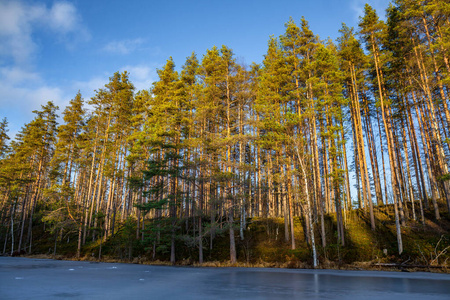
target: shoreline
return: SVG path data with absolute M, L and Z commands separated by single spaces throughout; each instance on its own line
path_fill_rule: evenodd
M 83 257 L 79 259 L 62 255 L 30 254 L 32 255 L 22 255 L 18 256 L 2 255 L 0 257 L 12 257 L 34 259 L 42 259 L 68 261 L 73 261 L 99 263 L 112 263 L 133 264 L 153 266 L 165 266 L 203 268 L 253 268 L 260 269 L 265 268 L 269 269 L 300 270 L 327 270 L 356 271 L 382 271 L 396 273 L 400 272 L 415 273 L 419 272 L 441 274 L 450 274 L 450 269 L 446 266 L 435 266 L 415 265 L 388 263 L 362 262 L 358 262 L 351 264 L 336 265 L 338 264 L 330 261 L 315 268 L 305 263 L 297 262 L 297 265 L 292 264 L 292 262 L 269 262 L 251 263 L 239 262 L 232 264 L 228 261 L 208 261 L 201 264 L 187 260 L 181 260 L 173 264 L 167 261 L 155 260 L 150 260 L 143 257 L 136 257 L 131 260 L 127 259 L 120 259 L 109 257 L 105 257 L 100 259 L 89 257 Z

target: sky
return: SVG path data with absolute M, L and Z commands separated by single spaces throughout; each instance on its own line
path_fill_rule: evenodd
M 298 25 L 302 16 L 306 18 L 312 31 L 322 39 L 329 37 L 335 40 L 342 23 L 356 28 L 366 2 L 376 9 L 382 19 L 389 0 L 230 0 L 226 1 L 204 0 L 149 0 L 145 1 L 89 0 L 57 1 L 0 0 L 0 119 L 8 118 L 9 137 L 13 138 L 19 129 L 34 118 L 33 110 L 39 110 L 43 104 L 52 101 L 60 107 L 59 116 L 79 90 L 86 101 L 95 94 L 94 90 L 104 87 L 110 77 L 117 71 L 128 71 L 136 90 L 149 89 L 152 83 L 157 80 L 156 70 L 164 65 L 168 58 L 172 57 L 178 69 L 184 64 L 186 58 L 194 51 L 200 60 L 208 48 L 225 45 L 232 49 L 238 61 L 250 65 L 253 61 L 260 64 L 267 49 L 267 43 L 271 35 L 278 37 L 284 33 L 284 25 L 291 16 Z

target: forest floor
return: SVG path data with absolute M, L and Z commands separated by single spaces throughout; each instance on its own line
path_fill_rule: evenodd
M 345 216 L 345 245 L 338 243 L 336 233 L 336 221 L 334 215 L 325 216 L 326 245 L 323 247 L 319 228 L 316 224 L 316 247 L 319 259 L 318 269 L 362 270 L 383 270 L 408 272 L 421 271 L 444 273 L 450 273 L 450 219 L 448 214 L 442 214 L 441 220 L 435 220 L 430 212 L 426 213 L 425 223 L 411 220 L 402 228 L 403 252 L 398 254 L 395 226 L 390 206 L 376 208 L 376 231 L 371 231 L 368 215 L 361 210 L 355 210 Z M 292 250 L 290 242 L 285 239 L 283 218 L 248 218 L 242 239 L 239 235 L 239 228 L 235 229 L 236 236 L 237 264 L 231 264 L 229 260 L 229 243 L 228 228 L 218 225 L 214 232 L 214 240 L 210 235 L 211 230 L 204 233 L 204 264 L 198 264 L 198 250 L 188 229 L 194 227 L 188 220 L 179 226 L 176 242 L 176 266 L 289 268 L 312 269 L 312 256 L 311 245 L 307 243 L 304 231 L 305 221 L 300 218 L 294 218 L 296 249 Z M 35 241 L 32 254 L 27 257 L 90 261 L 117 262 L 152 265 L 169 265 L 170 248 L 162 246 L 156 249 L 154 258 L 151 249 L 145 240 L 136 239 L 136 228 L 133 222 L 120 226 L 116 233 L 101 244 L 99 240 L 88 242 L 82 249 L 80 258 L 76 259 L 76 235 L 68 236 L 64 239 L 56 240 L 50 235 Z M 212 225 L 205 223 L 205 227 Z
M 424 225 L 418 221 L 410 220 L 402 228 L 403 252 L 399 254 L 394 220 L 391 206 L 377 207 L 375 212 L 376 230 L 371 231 L 369 217 L 363 210 L 355 210 L 345 215 L 345 246 L 338 242 L 336 232 L 336 220 L 334 214 L 326 215 L 324 220 L 326 236 L 322 237 L 318 222 L 315 226 L 316 234 L 316 247 L 319 260 L 319 269 L 351 270 L 381 270 L 411 272 L 420 271 L 450 273 L 450 216 L 443 212 L 441 220 L 435 220 L 431 211 L 426 212 Z M 232 265 L 229 260 L 229 236 L 226 224 L 212 223 L 205 219 L 203 237 L 203 253 L 204 263 L 198 264 L 198 250 L 195 237 L 195 221 L 185 220 L 178 224 L 176 243 L 176 266 L 289 268 L 304 269 L 311 269 L 313 264 L 311 246 L 305 235 L 305 219 L 294 217 L 294 228 L 296 249 L 291 249 L 291 244 L 285 237 L 284 230 L 285 226 L 283 218 L 247 218 L 242 238 L 239 234 L 239 223 L 235 231 L 237 263 Z M 100 244 L 100 240 L 89 241 L 82 247 L 80 259 L 76 259 L 77 231 L 60 236 L 51 235 L 41 226 L 40 231 L 33 230 L 34 241 L 32 253 L 28 253 L 26 257 L 70 260 L 116 262 L 152 265 L 170 265 L 170 240 L 161 238 L 160 244 L 153 253 L 151 245 L 148 240 L 142 240 L 142 234 L 136 239 L 136 222 L 131 220 L 118 226 L 114 235 Z M 325 248 L 322 243 L 324 238 L 326 243 Z

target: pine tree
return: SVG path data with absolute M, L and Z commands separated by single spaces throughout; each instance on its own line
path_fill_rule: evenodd
M 179 192 L 179 178 L 178 171 L 181 165 L 180 158 L 180 150 L 182 142 L 182 128 L 186 106 L 183 100 L 182 93 L 182 83 L 179 78 L 179 74 L 174 70 L 175 66 L 171 57 L 167 62 L 163 69 L 158 70 L 159 81 L 153 84 L 152 92 L 154 96 L 151 103 L 151 115 L 147 121 L 147 132 L 152 138 L 151 144 L 153 149 L 158 150 L 157 156 L 166 160 L 166 168 L 173 171 L 168 172 L 170 176 L 165 180 L 168 186 L 167 197 L 171 199 L 168 209 L 168 213 L 171 220 L 171 252 L 170 261 L 175 264 L 175 236 L 177 211 L 177 207 L 181 200 L 181 196 Z M 160 180 L 164 181 L 164 175 Z
M 69 106 L 64 110 L 63 115 L 64 115 L 63 119 L 65 123 L 58 127 L 58 140 L 55 146 L 55 152 L 52 158 L 52 164 L 54 167 L 54 173 L 57 173 L 62 178 L 61 183 L 62 187 L 66 184 L 66 180 L 70 182 L 74 161 L 77 158 L 79 150 L 79 137 L 84 125 L 84 117 L 83 100 L 80 93 L 78 92 L 74 99 L 70 101 Z M 61 173 L 60 167 L 63 169 Z
M 7 141 L 8 140 L 10 139 L 8 135 L 7 134 L 8 130 L 7 127 L 8 123 L 6 118 L 3 118 L 1 122 L 0 123 L 0 159 L 3 159 L 6 155 L 8 150 L 8 146 Z
M 203 242 L 204 238 L 203 227 L 203 219 L 205 204 L 205 179 L 204 152 L 201 146 L 201 140 L 204 128 L 204 119 L 198 117 L 198 103 L 201 91 L 201 86 L 199 82 L 200 66 L 199 62 L 194 51 L 191 56 L 187 57 L 182 69 L 180 78 L 183 85 L 183 94 L 186 111 L 184 115 L 184 147 L 185 149 L 183 157 L 185 168 L 185 202 L 186 211 L 185 215 L 197 218 L 198 222 L 198 236 L 195 238 L 195 229 L 193 238 L 198 240 L 199 258 L 199 263 L 202 264 L 204 259 L 203 250 Z
M 48 102 L 47 105 L 43 106 L 41 111 L 33 111 L 36 115 L 35 119 L 24 127 L 18 135 L 18 140 L 14 147 L 14 152 L 15 160 L 23 161 L 23 167 L 28 168 L 29 172 L 27 176 L 29 184 L 27 185 L 25 193 L 22 198 L 20 234 L 18 242 L 18 251 L 22 251 L 23 236 L 27 217 L 28 219 L 28 232 L 27 237 L 28 251 L 31 252 L 33 219 L 34 212 L 41 193 L 41 189 L 45 188 L 47 184 L 46 180 L 48 172 L 49 163 L 54 151 L 54 145 L 56 138 L 57 115 L 56 114 L 57 107 L 52 102 Z
M 328 141 L 328 154 L 330 169 L 329 175 L 331 179 L 331 183 L 335 206 L 335 210 L 337 218 L 338 236 L 338 241 L 345 245 L 344 227 L 343 214 L 342 216 L 343 175 L 344 169 L 341 163 L 341 158 L 342 154 L 341 145 L 346 142 L 341 139 L 341 126 L 343 118 L 343 113 L 342 109 L 347 103 L 342 93 L 342 85 L 343 75 L 339 68 L 337 53 L 335 46 L 331 42 L 326 46 L 319 46 L 315 57 L 315 68 L 320 79 L 320 83 L 316 85 L 316 89 L 315 93 L 321 101 L 319 105 L 326 120 L 326 131 L 322 134 Z M 370 202 L 371 221 L 373 218 L 373 209 Z
M 71 186 L 72 176 L 77 164 L 75 160 L 79 159 L 80 135 L 84 122 L 83 100 L 79 92 L 74 99 L 70 101 L 70 106 L 65 109 L 63 113 L 64 124 L 57 127 L 57 142 L 55 142 L 55 150 L 50 162 L 50 169 L 49 178 L 51 181 L 51 186 L 43 192 L 53 201 L 54 207 L 49 204 L 46 221 L 54 224 L 56 228 L 62 232 L 66 219 L 74 218 L 72 214 L 68 215 L 61 215 L 59 208 L 60 198 L 65 200 L 60 203 L 67 203 L 67 207 L 76 203 L 80 205 L 80 199 L 73 199 L 74 196 L 79 194 L 79 190 L 80 186 L 79 182 L 74 182 Z M 79 241 L 81 241 L 82 220 L 81 210 L 75 208 L 73 213 L 77 218 L 79 237 Z M 56 238 L 55 240 L 55 250 L 56 248 Z M 78 183 L 77 188 L 74 185 Z M 72 181 L 76 181 L 75 177 Z
M 105 88 L 98 90 L 96 94 L 88 103 L 94 107 L 93 116 L 91 120 L 97 128 L 91 131 L 94 136 L 94 150 L 100 153 L 94 152 L 92 160 L 92 167 L 96 163 L 96 159 L 98 159 L 95 178 L 91 196 L 88 220 L 86 226 L 90 227 L 91 223 L 94 216 L 93 224 L 96 229 L 98 221 L 97 215 L 100 211 L 104 216 L 101 232 L 100 232 L 104 239 L 113 232 L 116 216 L 117 202 L 118 202 L 115 191 L 124 181 L 125 172 L 121 172 L 120 166 L 125 163 L 124 158 L 126 154 L 126 137 L 131 128 L 130 121 L 133 104 L 133 96 L 134 86 L 129 80 L 129 75 L 126 71 L 122 73 L 116 72 L 110 79 L 109 83 L 105 85 Z M 94 168 L 91 168 L 91 175 L 94 175 Z M 95 230 L 93 236 L 95 239 Z

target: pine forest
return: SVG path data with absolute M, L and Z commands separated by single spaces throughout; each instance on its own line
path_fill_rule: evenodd
M 101 259 L 105 257 L 134 261 L 198 264 L 215 261 L 230 263 L 268 263 L 296 267 L 327 267 L 358 262 L 385 264 L 393 263 L 448 267 L 450 255 L 450 108 L 450 3 L 442 0 L 395 0 L 386 11 L 386 21 L 382 21 L 372 7 L 366 4 L 357 28 L 350 28 L 343 23 L 336 41 L 321 39 L 312 32 L 306 19 L 287 21 L 282 36 L 270 36 L 262 64 L 241 64 L 228 46 L 212 47 L 200 55 L 193 52 L 179 68 L 171 58 L 157 71 L 158 79 L 146 90 L 136 91 L 126 71 L 116 73 L 87 100 L 79 92 L 64 109 L 50 101 L 34 112 L 34 119 L 24 125 L 15 138 L 8 136 L 8 122 L 5 117 L 0 124 L 0 252 L 6 255 L 36 254 L 63 255 L 77 259 Z

